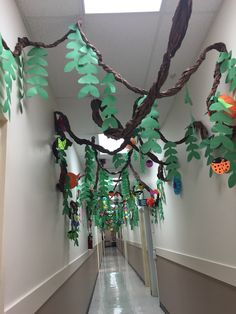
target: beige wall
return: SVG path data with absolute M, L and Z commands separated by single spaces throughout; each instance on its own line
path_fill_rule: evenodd
M 175 263 L 161 257 L 157 257 L 157 268 L 159 281 L 160 297 L 160 301 L 168 311 L 169 313 L 174 314 L 235 314 L 236 306 L 236 288 L 216 280 Z
M 144 274 L 143 260 L 142 253 L 141 245 L 139 245 L 136 243 L 132 243 L 128 241 L 127 242 L 127 258 L 129 263 L 139 276 L 142 280 L 143 282 L 145 281 Z
M 7 123 L 5 202 L 4 233 L 5 299 L 5 313 L 10 314 L 32 314 L 34 310 L 39 308 L 54 292 L 55 287 L 60 286 L 78 263 L 80 259 L 87 251 L 87 232 L 86 213 L 81 208 L 81 223 L 80 246 L 76 247 L 67 239 L 65 230 L 66 222 L 62 214 L 62 202 L 61 193 L 57 192 L 55 187 L 59 176 L 59 170 L 55 166 L 51 150 L 51 145 L 54 139 L 54 128 L 53 113 L 57 106 L 49 88 L 49 101 L 43 101 L 37 97 L 26 101 L 23 116 L 17 108 L 16 90 L 15 86 L 12 98 L 12 110 L 11 121 Z M 13 49 L 18 38 L 27 35 L 26 31 L 14 0 L 1 1 L 0 20 L 0 32 L 9 45 Z M 75 151 L 72 147 L 69 151 L 69 171 L 79 173 L 81 168 Z
M 40 314 L 72 314 L 76 313 L 79 314 L 83 314 L 87 313 L 90 303 L 95 285 L 98 272 L 98 264 L 97 247 L 95 247 L 92 254 L 85 261 L 73 275 L 63 284 L 43 306 L 35 313 Z

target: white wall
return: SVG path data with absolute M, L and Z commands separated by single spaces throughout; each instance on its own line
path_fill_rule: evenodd
M 183 185 L 183 196 L 176 196 L 170 184 L 165 184 L 167 203 L 164 207 L 165 221 L 155 226 L 154 245 L 159 249 L 158 253 L 177 262 L 182 263 L 186 266 L 191 267 L 232 284 L 236 283 L 235 273 L 236 267 L 236 206 L 236 188 L 229 189 L 227 185 L 228 176 L 219 176 L 215 175 L 210 179 L 208 175 L 209 170 L 204 159 L 187 163 L 185 149 L 185 144 L 178 147 Z M 201 120 L 210 129 L 209 118 L 206 114 L 206 99 L 210 91 L 213 80 L 214 67 L 218 56 L 217 52 L 211 52 L 199 70 L 192 78 L 188 86 L 194 106 L 190 109 L 184 102 L 184 96 L 181 92 L 176 98 L 175 104 L 164 125 L 162 131 L 169 140 L 176 140 L 182 138 L 185 132 L 184 128 L 191 122 L 191 111 L 196 120 Z M 233 56 L 236 57 L 236 49 L 235 30 L 236 24 L 235 20 L 236 2 L 232 0 L 225 0 L 202 46 L 202 50 L 207 46 L 215 42 L 225 42 L 229 50 L 233 50 Z M 157 165 L 153 165 L 142 177 L 144 181 L 154 188 L 156 184 Z M 228 89 L 223 83 L 219 89 L 223 92 Z M 127 237 L 135 239 L 135 235 L 132 233 Z
M 7 154 L 6 171 L 4 237 L 5 293 L 5 308 L 11 313 L 24 314 L 28 314 L 27 310 L 17 310 L 21 303 L 29 297 L 32 291 L 37 290 L 39 286 L 49 279 L 53 278 L 54 274 L 67 267 L 70 262 L 77 258 L 87 250 L 87 229 L 85 212 L 81 213 L 82 220 L 81 225 L 80 244 L 79 248 L 73 246 L 66 237 L 65 224 L 61 206 L 61 193 L 56 191 L 55 186 L 58 179 L 58 171 L 56 171 L 51 149 L 54 133 L 53 112 L 56 106 L 54 99 L 50 93 L 50 99 L 46 102 L 36 98 L 27 102 L 22 116 L 16 109 L 17 100 L 14 95 L 12 105 L 12 118 L 7 127 Z M 14 1 L 10 0 L 1 0 L 0 21 L 0 32 L 11 48 L 14 48 L 17 38 L 27 35 L 22 21 Z M 70 149 L 69 170 L 76 172 L 81 171 L 75 151 Z
M 205 160 L 198 161 L 194 161 L 190 163 L 186 163 L 185 146 L 179 147 L 181 167 L 181 171 L 183 175 L 183 193 L 182 197 L 175 196 L 171 187 L 166 189 L 167 204 L 164 208 L 165 216 L 165 221 L 162 226 L 157 228 L 157 236 L 158 246 L 164 248 L 230 265 L 236 266 L 236 245 L 235 241 L 236 233 L 236 214 L 235 205 L 236 197 L 235 188 L 231 189 L 227 188 L 227 177 L 214 175 L 211 180 L 208 175 L 209 167 L 205 166 Z M 210 127 L 208 115 L 204 115 L 206 111 L 206 99 L 209 93 L 213 79 L 214 65 L 218 54 L 213 52 L 208 57 L 198 72 L 193 77 L 189 85 L 190 93 L 194 104 L 192 110 L 193 116 L 197 119 L 202 120 L 209 129 Z M 229 50 L 233 49 L 233 55 L 236 56 L 236 43 L 234 31 L 236 24 L 234 17 L 234 13 L 236 9 L 236 3 L 232 0 L 228 0 L 223 2 L 222 8 L 215 20 L 207 37 L 202 47 L 203 48 L 212 43 L 222 41 L 226 43 Z M 174 140 L 183 137 L 184 133 L 184 128 L 190 121 L 190 112 L 187 106 L 183 104 L 183 94 L 177 97 L 174 107 L 163 129 L 164 134 L 170 139 Z

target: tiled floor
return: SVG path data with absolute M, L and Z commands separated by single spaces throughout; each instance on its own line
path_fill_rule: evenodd
M 158 298 L 155 298 L 150 295 L 149 288 L 146 288 L 132 268 L 127 263 L 117 249 L 113 248 L 106 248 L 106 255 L 103 260 L 99 274 L 89 312 L 89 314 L 139 314 L 143 313 L 148 314 L 162 314 L 163 312 L 160 308 L 158 302 Z

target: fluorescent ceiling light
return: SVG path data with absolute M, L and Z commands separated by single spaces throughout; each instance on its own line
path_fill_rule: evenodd
M 99 145 L 103 146 L 106 149 L 113 151 L 120 147 L 124 140 L 122 139 L 116 140 L 109 138 L 103 134 L 98 134 L 98 139 Z M 118 153 L 125 153 L 129 150 L 126 149 L 123 149 L 123 150 Z M 105 153 L 100 153 L 101 155 L 105 155 Z
M 84 0 L 85 12 L 86 14 L 109 13 L 118 13 L 151 12 L 159 12 L 161 6 L 162 0 L 135 0 L 137 1 L 131 0 Z

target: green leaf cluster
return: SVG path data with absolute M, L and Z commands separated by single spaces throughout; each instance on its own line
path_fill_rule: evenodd
M 229 90 L 230 92 L 234 90 L 236 87 L 236 59 L 234 58 L 232 58 L 232 53 L 231 51 L 229 52 L 221 52 L 218 59 L 218 63 L 220 64 L 220 71 L 223 75 L 223 73 L 227 72 L 226 78 L 225 82 L 229 84 Z
M 191 123 L 190 127 L 189 125 L 185 134 L 186 139 L 185 143 L 187 147 L 187 154 L 188 152 L 187 161 L 189 162 L 194 158 L 198 160 L 201 158 L 201 157 L 198 151 L 199 149 L 199 145 L 197 144 L 198 140 L 198 139 L 195 132 L 193 125 Z
M 161 153 L 162 151 L 161 147 L 157 142 L 160 138 L 160 136 L 158 130 L 160 127 L 158 120 L 159 113 L 157 111 L 157 102 L 155 101 L 152 108 L 151 112 L 143 119 L 140 125 L 141 130 L 142 130 L 140 135 L 144 141 L 143 145 L 141 147 L 142 153 L 147 154 L 148 152 Z
M 164 152 L 164 157 L 166 157 L 166 158 L 165 162 L 167 163 L 166 167 L 167 173 L 167 180 L 171 181 L 174 177 L 181 177 L 181 175 L 178 170 L 180 167 L 178 160 L 176 147 L 176 143 L 172 142 L 167 142 L 164 146 L 165 154 Z
M 99 84 L 99 81 L 96 75 L 98 73 L 98 69 L 96 65 L 98 64 L 98 58 L 96 54 L 84 41 L 82 37 L 78 28 L 74 24 L 71 28 L 75 31 L 67 36 L 68 42 L 66 48 L 70 50 L 66 55 L 66 59 L 69 59 L 69 61 L 64 68 L 64 72 L 70 72 L 75 69 L 81 76 L 78 81 L 78 83 L 84 85 L 80 90 L 78 94 L 78 98 L 83 98 L 90 95 L 96 98 L 100 96 L 99 90 L 95 85 Z
M 17 80 L 16 79 L 16 76 L 17 64 L 13 55 L 11 51 L 4 48 L 2 42 L 2 38 L 0 34 L 0 89 L 0 110 L 4 113 L 8 113 L 10 119 L 11 109 L 10 111 L 11 102 L 11 98 L 13 81 Z
M 101 82 L 101 85 L 104 85 L 104 90 L 102 100 L 102 107 L 101 116 L 104 120 L 102 127 L 103 132 L 107 130 L 110 127 L 115 128 L 119 127 L 118 126 L 117 120 L 113 117 L 118 111 L 115 106 L 116 102 L 116 98 L 114 95 L 116 91 L 115 80 L 113 73 L 107 73 Z
M 44 88 L 48 86 L 48 73 L 46 67 L 48 66 L 48 62 L 45 58 L 48 54 L 46 49 L 38 47 L 33 47 L 27 54 L 27 60 L 24 61 L 25 77 L 20 76 L 22 80 L 23 78 L 28 85 L 31 86 L 27 89 L 26 94 L 27 97 L 32 97 L 37 95 L 44 99 L 48 99 L 48 93 L 46 89 Z
M 123 154 L 119 153 L 115 155 L 114 155 L 112 160 L 113 164 L 116 169 L 123 165 L 124 165 L 127 160 L 127 154 Z
M 123 196 L 124 201 L 125 200 L 128 200 L 130 197 L 131 193 L 130 189 L 129 174 L 127 169 L 125 169 L 122 171 L 121 178 L 122 178 L 121 185 L 121 192 Z
M 234 144 L 231 138 L 232 136 L 232 128 L 230 127 L 232 124 L 232 118 L 227 115 L 226 116 L 227 107 L 215 97 L 213 102 L 209 108 L 211 112 L 213 112 L 210 117 L 210 121 L 214 123 L 213 128 L 212 126 L 211 130 L 214 134 L 214 136 L 211 140 L 210 144 L 210 148 L 213 150 L 218 148 L 222 146 L 223 149 L 231 151 L 234 149 Z

